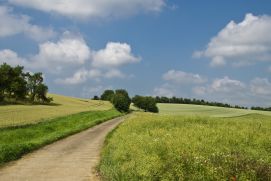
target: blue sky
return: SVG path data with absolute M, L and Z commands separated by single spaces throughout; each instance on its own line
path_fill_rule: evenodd
M 196 1 L 158 0 L 117 0 L 113 1 L 105 0 L 1 0 L 0 5 L 0 63 L 6 62 L 12 65 L 22 64 L 27 71 L 35 72 L 42 71 L 51 92 L 66 95 L 80 97 L 91 97 L 100 93 L 105 89 L 125 88 L 132 94 L 187 97 L 204 99 L 248 106 L 254 105 L 265 106 L 271 106 L 271 2 L 267 0 L 256 1 L 230 0 L 219 1 L 215 0 Z

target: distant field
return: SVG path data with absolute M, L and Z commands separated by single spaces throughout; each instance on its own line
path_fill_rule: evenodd
M 209 106 L 196 105 L 182 104 L 158 104 L 160 114 L 175 115 L 198 115 L 203 116 L 222 117 L 229 117 L 240 116 L 248 114 L 254 114 L 254 113 L 258 114 L 269 115 L 271 116 L 271 112 L 264 111 L 246 110 L 232 108 L 228 108 Z
M 106 144 L 103 150 L 99 170 L 104 180 L 112 181 L 123 180 L 135 181 L 140 180 L 220 180 L 224 181 L 235 180 L 260 180 L 264 181 L 271 180 L 271 117 L 258 114 L 252 114 L 235 117 L 222 118 L 216 117 L 192 116 L 190 114 L 200 111 L 209 115 L 220 116 L 239 115 L 237 110 L 224 113 L 221 109 L 197 106 L 195 111 L 190 110 L 188 105 L 173 106 L 174 110 L 169 110 L 167 105 L 160 105 L 160 109 L 164 112 L 174 114 L 173 116 L 160 114 L 136 113 L 127 120 L 107 138 Z M 188 114 L 187 116 L 176 115 L 174 111 L 181 111 Z
M 81 112 L 89 111 L 108 110 L 112 108 L 112 105 L 108 102 L 100 101 L 96 101 L 85 99 L 74 98 L 68 97 L 52 94 L 48 95 L 54 99 L 53 103 L 57 104 L 56 106 L 38 105 L 30 105 L 32 106 L 24 105 L 16 105 L 0 106 L 0 127 L 4 127 L 17 125 L 21 125 L 38 122 L 52 118 L 69 115 Z

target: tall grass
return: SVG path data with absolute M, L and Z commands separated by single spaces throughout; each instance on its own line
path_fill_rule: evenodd
M 96 125 L 107 120 L 121 115 L 122 114 L 112 108 L 111 110 L 101 111 L 85 112 L 63 117 L 53 119 L 49 121 L 37 124 L 6 128 L 0 129 L 0 165 L 9 161 L 14 160 L 19 158 L 24 154 L 39 148 L 45 145 L 65 137 Z
M 102 153 L 102 157 L 99 169 L 104 180 L 127 180 L 131 181 L 142 180 L 214 180 L 261 180 L 266 181 L 271 180 L 271 117 L 255 114 L 230 118 L 218 118 L 187 116 L 165 116 L 142 113 L 137 113 L 131 118 L 123 123 L 107 140 Z

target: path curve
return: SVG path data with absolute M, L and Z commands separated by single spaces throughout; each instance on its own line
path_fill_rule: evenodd
M 18 160 L 10 163 L 0 169 L 0 180 L 3 181 L 48 181 L 70 181 L 90 180 L 92 181 L 99 180 L 95 173 L 95 168 L 99 161 L 100 152 L 104 142 L 106 135 L 125 119 L 121 117 L 106 122 L 82 132 L 66 138 L 44 147 L 34 152 L 29 154 Z

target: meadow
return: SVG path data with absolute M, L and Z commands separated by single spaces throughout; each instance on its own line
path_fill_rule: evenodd
M 54 100 L 52 105 L 6 105 L 0 106 L 0 127 L 6 127 L 37 123 L 44 121 L 48 121 L 48 119 L 69 115 L 81 112 L 92 111 L 97 111 L 108 110 L 112 109 L 112 105 L 106 101 L 98 101 L 86 99 L 82 99 L 69 97 L 53 94 L 49 94 L 48 97 L 53 97 Z
M 79 132 L 94 126 L 107 120 L 117 117 L 122 114 L 114 109 L 104 111 L 95 111 L 83 112 L 67 116 L 51 119 L 40 123 L 20 126 L 4 128 L 0 128 L 0 165 L 9 161 L 18 159 L 23 155 L 60 139 Z
M 271 116 L 260 114 L 253 111 L 221 108 L 189 105 L 169 105 L 165 104 L 159 107 L 162 114 L 153 114 L 140 112 L 134 114 L 107 137 L 104 148 L 102 152 L 102 158 L 98 168 L 102 176 L 103 180 L 167 180 L 171 181 L 178 180 L 265 180 L 271 180 Z
M 259 114 L 271 116 L 271 112 L 269 111 L 265 111 L 249 110 L 243 109 L 227 108 L 223 107 L 207 106 L 200 105 L 182 104 L 158 104 L 160 114 L 171 115 L 194 115 L 203 116 L 222 117 L 232 117 L 245 115 L 250 114 Z

